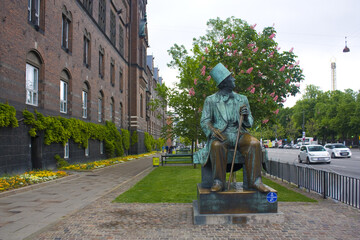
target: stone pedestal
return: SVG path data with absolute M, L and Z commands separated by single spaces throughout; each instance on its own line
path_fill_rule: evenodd
M 269 218 L 269 214 L 276 215 L 278 211 L 278 206 L 277 201 L 273 202 L 268 200 L 268 193 L 263 193 L 253 190 L 244 190 L 241 183 L 232 183 L 231 190 L 219 192 L 211 192 L 209 188 L 205 188 L 200 184 L 197 185 L 197 200 L 193 202 L 194 216 L 194 224 L 235 224 L 239 223 L 244 224 L 248 223 L 250 218 L 255 221 L 267 221 L 266 219 Z M 277 193 L 277 191 L 270 188 L 272 193 Z M 262 216 L 266 218 L 261 220 Z M 253 218 L 257 215 L 256 220 Z
M 267 199 L 267 193 L 262 193 L 258 191 L 252 190 L 243 190 L 242 183 L 233 183 L 231 190 L 224 191 L 220 192 L 211 192 L 209 188 L 203 188 L 200 183 L 197 186 L 197 196 L 199 212 L 202 214 L 229 214 L 252 213 L 277 213 L 277 201 L 271 204 Z M 277 191 L 271 188 L 271 192 L 277 193 Z
M 258 213 L 230 214 L 200 214 L 198 208 L 198 204 L 197 200 L 193 200 L 193 220 L 195 225 L 204 225 L 227 224 L 231 224 L 244 225 L 248 224 L 252 225 L 267 224 L 281 224 L 285 222 L 285 218 L 283 213 Z

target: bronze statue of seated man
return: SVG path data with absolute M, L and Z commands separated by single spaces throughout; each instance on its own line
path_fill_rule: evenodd
M 212 184 L 211 191 L 216 192 L 223 191 L 225 188 L 227 167 L 228 167 L 228 149 L 236 149 L 244 159 L 244 176 L 246 184 L 244 187 L 247 190 L 253 189 L 262 192 L 269 192 L 270 190 L 267 186 L 262 183 L 261 172 L 263 155 L 260 142 L 254 137 L 250 135 L 246 129 L 251 127 L 253 123 L 253 117 L 252 117 L 248 100 L 246 96 L 233 92 L 235 85 L 235 79 L 231 76 L 231 72 L 220 63 L 214 67 L 210 73 L 211 77 L 216 81 L 219 90 L 214 94 L 206 98 L 202 113 L 201 122 L 201 126 L 207 138 L 207 142 L 205 147 L 194 154 L 194 161 L 203 164 L 201 165 L 211 164 L 212 180 Z M 240 115 L 243 115 L 242 125 L 239 130 Z M 238 140 L 237 142 L 238 132 L 240 130 Z

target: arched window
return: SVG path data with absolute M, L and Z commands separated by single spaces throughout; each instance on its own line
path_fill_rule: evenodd
M 70 52 L 72 48 L 72 16 L 71 12 L 67 10 L 66 6 L 63 6 L 62 11 L 62 32 L 61 45 L 63 49 L 67 52 Z
M 60 112 L 63 113 L 68 113 L 68 101 L 69 103 L 68 95 L 69 91 L 70 81 L 71 78 L 69 73 L 67 70 L 63 70 L 61 73 L 60 78 Z
M 41 68 L 43 64 L 43 63 L 40 57 L 36 52 L 32 51 L 31 51 L 27 54 L 26 69 L 26 104 L 32 105 L 34 106 L 38 106 L 39 102 L 39 80 L 41 77 Z
M 120 103 L 119 112 L 120 116 L 119 117 L 119 124 L 122 129 L 123 126 L 123 120 L 122 122 L 123 114 L 123 107 L 122 103 Z
M 114 105 L 115 106 L 114 102 L 114 98 L 112 97 L 111 96 L 110 107 L 110 120 L 113 122 L 115 122 L 115 109 Z
M 84 82 L 82 92 L 82 118 L 87 119 L 88 119 L 90 106 L 90 88 L 88 82 Z
M 84 65 L 88 68 L 90 67 L 91 63 L 91 35 L 85 28 L 84 35 L 84 44 L 83 55 L 83 59 Z
M 99 92 L 98 101 L 98 122 L 103 122 L 104 116 L 104 110 L 103 112 L 104 106 L 104 95 L 102 91 Z
M 141 93 L 140 96 L 140 115 L 143 119 L 143 97 Z

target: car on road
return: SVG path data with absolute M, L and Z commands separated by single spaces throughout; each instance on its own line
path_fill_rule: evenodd
M 332 144 L 327 144 L 324 146 L 327 151 L 331 156 L 331 158 L 341 157 L 345 157 L 349 158 L 353 155 L 352 154 L 350 150 L 350 149 L 343 144 L 339 143 L 330 143 Z
M 298 159 L 299 163 L 300 163 L 304 162 L 308 164 L 313 163 L 326 163 L 330 164 L 331 160 L 331 159 L 330 155 L 322 145 L 303 145 L 300 147 L 300 151 L 298 155 Z
M 283 148 L 286 149 L 291 149 L 292 147 L 292 145 L 290 144 L 285 144 Z

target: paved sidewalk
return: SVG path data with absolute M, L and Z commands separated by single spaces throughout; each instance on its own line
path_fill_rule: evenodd
M 34 222 L 42 221 L 42 225 L 32 231 L 28 230 L 27 234 L 19 235 L 24 229 L 12 232 L 18 235 L 11 235 L 5 223 L 0 229 L 0 239 L 21 239 L 27 235 L 26 239 L 49 240 L 127 239 L 261 239 L 360 239 L 359 231 L 360 227 L 360 210 L 329 200 L 323 200 L 319 195 L 303 192 L 305 194 L 316 198 L 319 203 L 293 203 L 279 202 L 279 211 L 284 214 L 285 222 L 281 224 L 270 223 L 255 225 L 212 225 L 194 226 L 192 222 L 192 204 L 129 204 L 111 203 L 114 198 L 131 187 L 149 173 L 152 169 L 152 157 L 146 159 L 136 160 L 100 171 L 76 178 L 63 183 L 56 183 L 40 189 L 12 196 L 12 200 L 20 198 L 18 204 L 22 203 L 28 194 L 43 194 L 48 197 L 55 193 L 53 189 L 58 190 L 67 189 L 68 192 L 74 191 L 83 196 L 79 198 L 85 202 L 70 210 L 64 208 L 54 211 L 54 215 L 61 213 L 63 214 L 46 222 L 41 220 L 41 213 L 46 211 L 39 211 L 39 215 L 33 215 Z M 91 199 L 87 198 L 83 194 L 84 189 L 98 194 Z M 7 225 L 19 227 L 23 219 L 15 220 L 15 212 L 12 218 L 14 222 Z M 10 200 L 6 197 L 0 199 L 0 210 Z M 55 191 L 58 198 L 64 197 L 64 193 L 60 191 Z M 57 209 L 57 205 L 63 206 L 61 203 L 52 203 L 53 209 Z M 10 235 L 3 235 L 3 226 Z M 105 190 L 101 186 L 113 185 Z M 74 190 L 78 184 L 82 186 Z M 87 176 L 93 174 L 99 177 Z M 1 213 L 1 223 L 3 218 Z M 89 180 L 93 178 L 98 180 Z
M 69 214 L 70 214 L 82 208 L 95 201 L 114 188 L 129 181 L 138 174 L 144 172 L 152 171 L 152 157 L 154 156 L 146 157 L 115 165 L 106 168 L 94 170 L 90 172 L 79 172 L 70 177 L 65 178 L 53 183 L 49 182 L 41 184 L 40 188 L 30 189 L 19 189 L 12 194 L 4 194 L 0 195 L 0 239 L 3 240 L 23 239 L 28 236 Z

